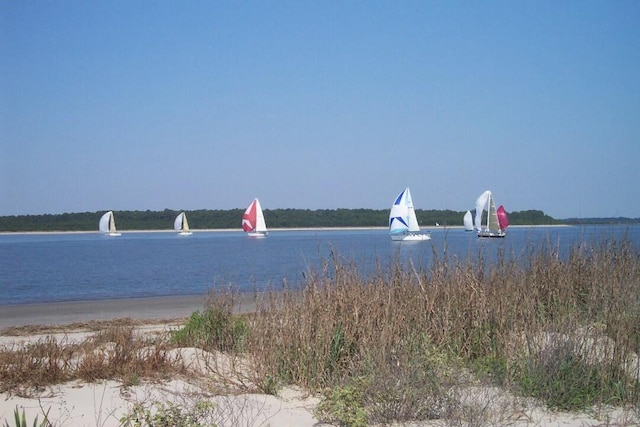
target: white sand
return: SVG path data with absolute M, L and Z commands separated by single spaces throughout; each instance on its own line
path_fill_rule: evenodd
M 30 426 L 36 417 L 43 420 L 43 413 L 48 411 L 50 420 L 57 426 L 118 426 L 122 417 L 137 403 L 146 403 L 147 408 L 153 402 L 172 402 L 186 409 L 200 398 L 216 403 L 215 423 L 220 426 L 280 426 L 303 427 L 322 426 L 312 413 L 320 399 L 294 387 L 280 389 L 278 396 L 258 394 L 237 394 L 217 395 L 211 392 L 220 382 L 230 379 L 230 360 L 224 355 L 207 353 L 200 350 L 186 348 L 175 350 L 175 355 L 181 358 L 190 371 L 197 374 L 194 379 L 175 378 L 169 381 L 149 383 L 145 382 L 127 387 L 116 381 L 102 381 L 95 383 L 72 382 L 33 392 L 28 398 L 5 393 L 0 394 L 0 425 L 14 425 L 13 414 L 16 407 L 25 411 Z M 478 425 L 543 426 L 560 426 L 575 427 L 605 425 L 638 426 L 640 414 L 613 408 L 608 408 L 586 414 L 555 413 L 538 407 L 513 402 L 512 397 L 497 389 L 479 387 L 464 389 L 459 397 L 485 410 L 484 415 L 492 417 Z M 25 335 L 15 335 L 15 330 L 0 331 L 0 347 L 13 348 L 35 342 L 46 337 L 52 337 L 70 343 L 83 341 L 93 333 L 87 328 L 75 326 L 41 330 Z M 137 331 L 146 335 L 163 333 L 180 326 L 175 322 L 158 322 L 138 326 Z M 134 317 L 149 310 L 155 315 L 154 307 L 165 313 L 164 302 L 153 301 L 144 309 L 140 309 L 141 303 L 138 299 L 135 312 L 127 312 L 127 317 Z M 46 315 L 42 315 L 49 325 L 62 325 L 67 318 L 54 308 Z M 403 424 L 417 427 L 454 425 L 450 421 L 438 420 L 426 422 Z M 108 304 L 103 318 L 116 318 L 119 312 L 107 312 L 112 305 Z M 486 410 L 491 405 L 498 405 L 494 410 Z M 461 421 L 461 425 L 469 424 Z
M 109 381 L 92 384 L 72 383 L 49 389 L 40 397 L 27 399 L 3 394 L 0 404 L 0 419 L 13 423 L 13 412 L 16 406 L 25 410 L 29 426 L 39 414 L 39 420 L 43 419 L 43 411 L 49 411 L 49 419 L 54 425 L 73 426 L 120 426 L 120 420 L 136 402 L 170 401 L 185 407 L 194 403 L 195 396 L 205 397 L 216 403 L 217 409 L 214 418 L 218 426 L 256 426 L 260 425 L 283 426 L 315 426 L 317 421 L 310 412 L 318 400 L 307 397 L 295 388 L 282 390 L 279 397 L 254 394 L 244 394 L 233 396 L 222 396 L 206 397 L 202 390 L 178 379 L 161 384 L 148 384 L 124 388 L 117 382 Z
M 32 391 L 27 398 L 7 393 L 0 393 L 0 426 L 6 422 L 13 426 L 14 409 L 24 410 L 29 426 L 37 415 L 40 422 L 48 411 L 48 419 L 56 426 L 118 426 L 122 417 L 128 413 L 136 403 L 143 403 L 152 408 L 152 402 L 172 402 L 186 409 L 198 400 L 206 399 L 215 403 L 214 422 L 220 426 L 309 426 L 320 425 L 311 413 L 319 399 L 293 387 L 281 389 L 277 396 L 258 394 L 242 394 L 216 395 L 208 391 L 215 388 L 217 383 L 232 377 L 231 362 L 223 355 L 214 355 L 193 348 L 175 349 L 173 356 L 181 358 L 190 371 L 197 374 L 196 379 L 173 379 L 169 381 L 143 382 L 134 386 L 125 386 L 117 381 L 101 381 L 94 383 L 85 383 L 78 381 L 48 387 L 44 390 Z M 37 342 L 47 337 L 51 337 L 69 344 L 80 343 L 95 333 L 83 328 L 60 330 L 56 329 L 25 335 L 0 335 L 0 348 L 15 348 Z M 152 334 L 161 334 L 180 326 L 176 323 L 159 323 L 140 326 L 135 330 L 147 337 Z
M 207 399 L 216 404 L 215 425 L 234 427 L 238 426 L 309 427 L 327 426 L 313 417 L 313 410 L 319 401 L 318 397 L 311 397 L 299 389 L 287 388 L 280 390 L 279 396 L 248 394 L 217 396 L 207 395 L 205 390 L 181 380 L 174 380 L 160 384 L 144 384 L 133 387 L 123 387 L 120 383 L 113 381 L 85 384 L 76 382 L 49 388 L 40 395 L 28 399 L 3 393 L 0 397 L 0 422 L 8 422 L 13 426 L 13 412 L 16 407 L 26 412 L 28 423 L 32 423 L 36 416 L 42 421 L 44 411 L 49 411 L 49 419 L 56 426 L 102 426 L 107 427 L 120 425 L 120 419 L 128 413 L 134 404 L 154 401 L 173 402 L 184 408 L 192 405 L 196 398 Z M 599 413 L 577 414 L 552 412 L 536 408 L 517 412 L 487 421 L 478 425 L 549 426 L 582 427 L 587 426 L 627 426 L 638 425 L 632 414 L 614 408 Z M 425 422 L 404 424 L 402 425 L 419 427 L 454 425 L 443 420 Z

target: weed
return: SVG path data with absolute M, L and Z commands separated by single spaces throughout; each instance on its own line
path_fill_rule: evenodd
M 320 419 L 343 426 L 354 427 L 363 427 L 368 425 L 368 419 L 367 412 L 364 406 L 364 402 L 366 383 L 367 379 L 363 378 L 354 378 L 349 384 L 325 391 L 325 399 L 316 407 L 315 414 Z
M 177 344 L 185 346 L 193 346 L 208 350 L 214 349 L 221 351 L 240 351 L 243 349 L 246 336 L 248 332 L 248 327 L 244 318 L 240 316 L 233 316 L 229 311 L 223 310 L 218 307 L 211 307 L 202 312 L 194 312 L 189 319 L 183 328 L 178 330 L 173 333 L 173 339 Z
M 27 427 L 28 424 L 24 409 L 23 409 L 21 415 L 17 405 L 14 411 L 14 415 L 15 427 Z M 32 424 L 33 427 L 51 427 L 52 425 L 48 419 L 48 410 L 44 415 L 44 419 L 40 422 L 38 422 L 38 416 L 35 417 Z M 4 427 L 10 427 L 8 421 L 5 421 Z
M 611 365 L 590 364 L 580 355 L 573 342 L 560 342 L 524 361 L 522 369 L 515 373 L 515 378 L 525 394 L 542 400 L 548 407 L 569 411 L 579 410 L 598 404 L 620 405 L 624 402 L 628 392 L 628 387 L 635 387 L 624 380 L 618 370 L 612 370 Z M 635 389 L 637 394 L 637 383 Z
M 134 405 L 130 411 L 119 420 L 123 427 L 194 427 L 207 426 L 216 427 L 215 421 L 216 405 L 206 400 L 198 400 L 190 405 L 181 405 L 171 402 L 154 402 L 147 406 L 139 403 Z

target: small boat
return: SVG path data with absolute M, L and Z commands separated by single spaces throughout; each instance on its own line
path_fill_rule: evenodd
M 242 227 L 249 237 L 266 237 L 268 233 L 262 209 L 258 198 L 255 198 L 244 212 L 242 219 Z
M 389 222 L 389 232 L 390 236 L 393 241 L 420 241 L 431 240 L 430 233 L 421 233 L 417 220 L 413 204 L 409 186 L 398 195 L 393 204 L 390 211 Z
M 463 218 L 463 222 L 465 231 L 473 231 L 474 228 L 473 223 L 473 217 L 470 211 L 471 210 L 467 210 Z
M 478 237 L 503 237 L 507 234 L 505 230 L 508 225 L 508 220 L 503 207 L 501 205 L 501 210 L 503 218 L 501 223 L 491 191 L 484 191 L 478 198 L 476 202 L 476 207 L 475 226 L 478 231 Z M 482 219 L 484 210 L 487 210 L 486 223 L 483 228 Z
M 121 233 L 117 232 L 113 211 L 108 211 L 102 216 L 99 222 L 99 230 L 101 234 L 114 237 L 117 236 L 121 236 Z
M 194 234 L 190 230 L 189 226 L 185 212 L 181 212 L 176 218 L 174 222 L 174 229 L 179 235 L 184 236 Z

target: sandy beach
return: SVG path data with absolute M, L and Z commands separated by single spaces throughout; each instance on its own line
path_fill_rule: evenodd
M 172 352 L 173 356 L 183 362 L 191 376 L 180 376 L 160 381 L 142 381 L 134 385 L 111 380 L 88 383 L 77 381 L 45 387 L 25 395 L 7 392 L 0 394 L 0 423 L 13 423 L 14 409 L 24 410 L 30 426 L 37 415 L 41 421 L 45 411 L 49 411 L 49 419 L 56 426 L 119 426 L 122 418 L 137 404 L 161 401 L 183 406 L 193 404 L 196 398 L 208 400 L 216 405 L 216 425 L 223 426 L 290 426 L 310 427 L 327 426 L 315 417 L 314 410 L 321 398 L 296 387 L 286 386 L 279 389 L 277 396 L 258 394 L 250 390 L 227 394 L 212 393 L 216 383 L 228 381 L 235 374 L 227 372 L 231 363 L 226 355 L 209 353 L 193 348 L 179 348 Z M 70 344 L 79 343 L 96 333 L 96 328 L 88 328 L 82 323 L 104 321 L 107 328 L 109 321 L 124 318 L 143 321 L 136 326 L 136 333 L 148 337 L 167 333 L 180 327 L 190 314 L 204 307 L 204 297 L 186 297 L 150 298 L 21 305 L 17 306 L 0 306 L 0 349 L 14 349 L 52 337 Z M 616 408 L 581 414 L 551 412 L 539 407 L 517 406 L 505 419 L 495 420 L 515 426 L 557 426 L 634 425 L 637 420 L 634 415 Z M 498 401 L 495 393 L 503 394 L 497 389 L 470 389 L 468 399 L 477 400 L 482 405 Z M 247 295 L 238 301 L 236 311 L 248 311 L 256 309 L 253 295 Z M 450 425 L 442 419 L 409 424 L 415 426 L 443 426 Z
M 148 321 L 155 320 L 161 323 L 171 319 L 183 319 L 189 317 L 194 311 L 203 311 L 206 295 L 200 296 L 179 296 L 81 301 L 59 302 L 31 304 L 0 305 L 0 330 L 7 328 L 38 325 L 52 326 L 93 321 L 107 321 L 122 318 L 128 318 Z M 246 312 L 255 310 L 255 294 L 239 294 L 234 307 L 237 312 Z
M 142 382 L 132 386 L 113 380 L 85 383 L 78 381 L 50 386 L 30 392 L 29 396 L 20 396 L 15 393 L 0 393 L 0 424 L 7 422 L 13 425 L 14 409 L 24 410 L 30 426 L 37 415 L 41 422 L 44 411 L 49 411 L 49 419 L 56 426 L 118 426 L 122 417 L 137 403 L 159 401 L 188 406 L 196 397 L 209 399 L 217 405 L 216 424 L 223 426 L 259 425 L 284 426 L 309 426 L 320 425 L 311 412 L 319 400 L 294 387 L 283 388 L 277 396 L 241 392 L 228 395 L 211 394 L 212 383 L 223 376 L 219 371 L 219 360 L 225 356 L 211 354 L 191 348 L 176 349 L 173 356 L 183 361 L 191 373 L 203 377 L 196 381 L 183 377 L 162 381 Z M 144 298 L 113 300 L 67 302 L 0 306 L 0 349 L 14 349 L 50 338 L 70 344 L 83 342 L 96 332 L 96 322 L 106 328 L 114 321 L 125 319 L 133 321 L 136 333 L 148 337 L 165 334 L 180 327 L 189 315 L 204 308 L 205 296 Z M 255 295 L 245 295 L 236 300 L 235 311 L 242 312 L 255 310 Z M 211 367 L 212 359 L 216 359 L 215 368 Z
M 193 348 L 181 348 L 174 351 L 172 357 L 182 361 L 191 375 L 181 375 L 167 380 L 142 381 L 135 385 L 127 385 L 115 380 L 91 382 L 73 381 L 32 390 L 28 394 L 9 392 L 0 393 L 0 424 L 13 425 L 15 408 L 25 412 L 28 426 L 37 418 L 41 422 L 46 411 L 53 426 L 95 426 L 108 427 L 121 425 L 121 419 L 138 404 L 151 405 L 151 402 L 163 402 L 188 407 L 199 399 L 207 399 L 216 405 L 215 421 L 218 426 L 280 426 L 287 427 L 322 426 L 312 413 L 320 398 L 294 387 L 283 387 L 276 396 L 243 391 L 227 394 L 211 393 L 217 382 L 227 382 L 234 374 L 229 372 L 229 364 L 224 355 L 207 353 Z M 180 327 L 191 313 L 204 309 L 205 296 L 146 298 L 0 306 L 0 349 L 16 349 L 52 338 L 70 345 L 80 343 L 88 339 L 99 330 L 107 328 L 119 320 L 128 319 L 128 324 L 138 324 L 134 332 L 148 338 L 165 334 Z M 234 307 L 237 312 L 255 311 L 255 295 L 239 296 Z
M 163 297 L 85 301 L 59 302 L 35 304 L 0 305 L 0 330 L 5 328 L 38 325 L 52 326 L 93 321 L 105 321 L 127 317 L 144 320 L 185 318 L 195 311 L 202 310 L 204 303 L 204 296 L 177 296 L 175 297 Z

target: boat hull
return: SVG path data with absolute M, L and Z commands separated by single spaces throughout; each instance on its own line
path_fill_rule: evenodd
M 181 236 L 185 236 L 192 235 L 193 233 L 189 231 L 184 231 L 176 233 Z
M 504 231 L 499 231 L 495 232 L 491 231 L 482 231 L 478 232 L 478 237 L 485 238 L 504 238 L 506 234 Z
M 116 237 L 121 236 L 121 233 L 117 232 L 109 232 L 102 235 L 110 237 Z
M 268 234 L 268 232 L 264 232 L 252 231 L 251 232 L 247 232 L 247 236 L 249 237 L 260 238 L 266 237 Z
M 392 234 L 390 235 L 392 240 L 395 241 L 423 241 L 430 240 L 431 238 L 430 234 L 416 233 L 411 233 L 407 234 Z

